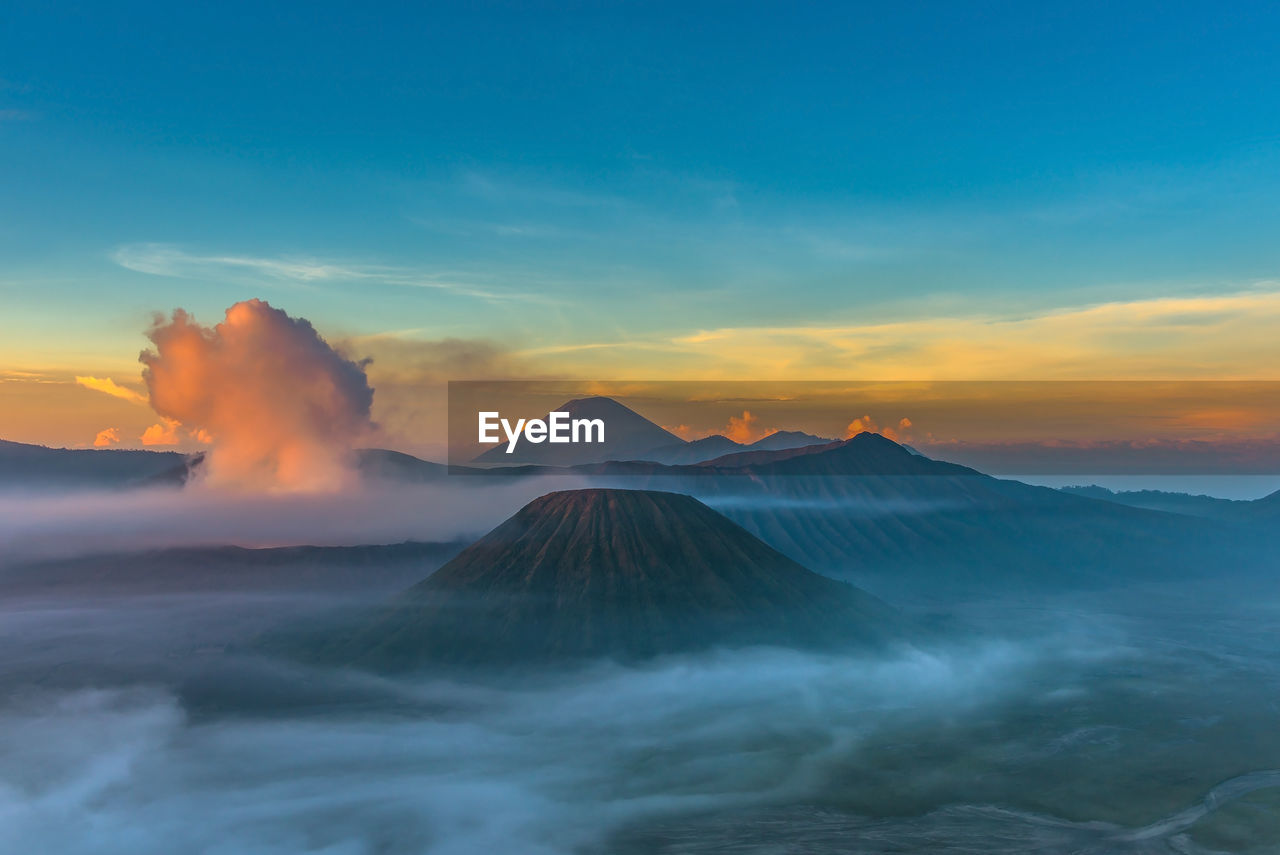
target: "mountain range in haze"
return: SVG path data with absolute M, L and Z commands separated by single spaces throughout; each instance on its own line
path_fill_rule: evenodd
M 248 548 L 231 545 L 176 547 L 134 552 L 108 552 L 68 558 L 22 561 L 13 566 L 0 561 L 0 596 L 41 595 L 52 593 L 85 593 L 97 596 L 131 593 L 158 594 L 183 592 L 306 590 L 312 593 L 376 594 L 386 595 L 409 585 L 457 554 L 466 543 L 405 542 L 396 544 L 344 546 L 299 546 Z
M 861 433 L 847 440 L 770 452 L 739 452 L 697 464 L 673 466 L 641 461 L 611 462 L 562 468 L 529 466 L 490 470 L 488 474 L 529 475 L 568 471 L 602 485 L 678 491 L 699 498 L 804 566 L 896 596 L 947 598 L 995 586 L 1024 591 L 1120 585 L 1200 574 L 1230 550 L 1246 566 L 1262 566 L 1274 543 L 1270 528 L 1256 525 L 1264 516 L 1280 516 L 1280 504 L 1263 499 L 1251 504 L 1261 516 L 1223 520 L 1137 507 L 991 477 L 965 466 L 931 459 L 875 433 Z
M 740 443 L 719 434 L 671 446 L 667 446 L 642 452 L 630 459 L 676 465 L 701 463 L 733 454 L 751 451 L 780 451 L 807 446 L 827 444 L 832 440 L 799 431 L 775 431 L 751 443 Z
M 800 565 L 896 598 L 901 596 L 947 598 L 956 592 L 999 586 L 1021 590 L 1119 584 L 1201 573 L 1230 556 L 1244 566 L 1268 566 L 1265 556 L 1275 547 L 1274 521 L 1280 517 L 1280 494 L 1249 503 L 1173 496 L 1141 497 L 1096 491 L 1077 494 L 995 478 L 966 467 L 929 458 L 877 434 L 864 433 L 842 441 L 819 442 L 774 450 L 740 449 L 695 463 L 670 464 L 652 460 L 609 461 L 561 466 L 531 464 L 487 469 L 443 466 L 393 451 L 368 449 L 358 452 L 358 465 L 366 477 L 403 483 L 440 482 L 459 472 L 480 476 L 473 486 L 495 477 L 499 483 L 542 475 L 570 474 L 592 486 L 677 492 L 698 498 Z M 113 479 L 120 485 L 183 482 L 190 462 L 173 453 L 57 450 L 9 444 L 0 447 L 0 472 L 21 471 L 25 483 L 61 483 L 66 473 L 82 466 L 97 481 Z M 25 462 L 20 469 L 5 466 L 15 455 Z M 631 436 L 658 434 L 637 429 Z
M 603 419 L 608 428 L 603 444 L 519 443 L 511 454 L 506 454 L 504 445 L 487 450 L 474 460 L 484 466 L 544 466 L 563 467 L 613 461 L 645 461 L 673 465 L 694 464 L 745 451 L 776 451 L 829 443 L 833 441 L 800 431 L 775 431 L 751 443 L 740 443 L 719 434 L 687 442 L 611 398 L 597 396 L 570 400 L 558 408 L 574 418 Z M 0 485 L 15 483 L 43 486 L 137 486 L 143 484 L 183 483 L 202 463 L 203 453 L 187 455 L 172 451 L 108 449 L 59 449 L 0 440 Z M 432 480 L 446 474 L 446 466 L 388 449 L 360 449 L 355 453 L 361 474 L 377 478 L 417 482 Z
M 184 467 L 187 455 L 170 451 L 111 449 L 64 449 L 0 440 L 0 486 L 72 487 L 123 486 L 137 484 Z
M 1065 493 L 1096 499 L 1126 506 L 1226 521 L 1261 521 L 1280 516 L 1280 491 L 1255 500 L 1228 499 L 1204 495 L 1155 490 L 1116 491 L 1101 486 L 1091 485 L 1058 488 Z

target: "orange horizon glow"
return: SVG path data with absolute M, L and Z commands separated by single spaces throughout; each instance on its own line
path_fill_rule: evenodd
M 653 380 L 714 382 L 752 377 L 761 389 L 751 397 L 786 399 L 789 383 L 815 381 L 857 389 L 856 402 L 841 412 L 778 412 L 764 401 L 719 411 L 713 421 L 692 421 L 677 412 L 654 420 L 692 438 L 718 433 L 750 440 L 784 428 L 841 437 L 860 419 L 889 435 L 946 441 L 970 437 L 988 441 L 1133 439 L 1195 436 L 1209 442 L 1271 435 L 1280 423 L 1280 409 L 1267 400 L 1238 399 L 1216 392 L 1200 399 L 1168 389 L 1196 378 L 1235 382 L 1271 379 L 1272 356 L 1280 355 L 1273 331 L 1280 325 L 1280 290 L 1261 288 L 1227 295 L 1111 302 L 1020 317 L 939 317 L 848 326 L 731 327 L 636 341 L 518 350 L 373 337 L 338 341 L 342 351 L 374 358 L 366 370 L 375 393 L 373 416 L 381 443 L 410 450 L 443 445 L 443 384 L 454 378 L 611 376 L 611 381 L 576 381 L 578 388 L 621 398 L 641 395 Z M 174 431 L 152 410 L 138 370 L 41 369 L 26 365 L 0 372 L 0 439 L 73 447 L 144 447 L 161 443 L 179 450 L 197 450 L 211 438 Z M 1093 401 L 1044 403 L 1021 387 L 992 385 L 971 401 L 975 417 L 948 410 L 933 389 L 943 381 L 994 381 L 1020 375 L 1054 381 L 1152 381 L 1116 397 L 1096 386 Z M 1061 416 L 1046 435 L 1046 418 L 1029 420 L 1019 407 L 1055 407 Z

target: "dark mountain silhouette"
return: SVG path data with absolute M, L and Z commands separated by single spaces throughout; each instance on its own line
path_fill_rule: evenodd
M 522 439 L 509 455 L 506 451 L 505 441 L 477 456 L 474 462 L 484 464 L 513 464 L 569 465 L 610 460 L 626 460 L 639 459 L 650 450 L 682 444 L 681 439 L 611 398 L 597 396 L 568 401 L 556 410 L 569 413 L 571 418 L 602 419 L 606 426 L 604 443 L 575 443 L 553 444 L 546 442 L 535 444 Z
M 773 451 L 790 449 L 806 446 L 827 444 L 833 442 L 832 439 L 820 437 L 800 431 L 777 431 L 745 446 L 746 450 L 759 451 Z
M 991 479 L 977 471 L 961 465 L 932 459 L 911 451 L 879 434 L 864 432 L 850 439 L 776 450 L 754 451 L 747 449 L 695 464 L 671 465 L 648 460 L 611 460 L 565 467 L 530 465 L 469 470 L 465 467 L 451 467 L 454 472 L 495 475 L 540 475 L 571 474 L 581 476 L 656 476 L 678 478 L 703 478 L 709 476 L 748 476 L 752 477 L 814 475 L 846 476 L 891 475 L 915 476 L 922 475 L 970 476 Z
M 778 431 L 750 444 L 740 443 L 718 434 L 700 439 L 654 449 L 633 459 L 661 463 L 669 465 L 683 465 L 699 463 L 740 452 L 789 450 L 806 446 L 828 444 L 834 441 L 798 431 Z
M 1200 496 L 1191 497 L 1198 509 L 1206 516 L 1216 516 L 1249 524 L 1251 528 L 1259 530 L 1274 530 L 1273 525 L 1280 520 L 1280 490 L 1251 501 L 1226 500 Z
M 722 435 L 713 435 L 701 439 L 660 447 L 642 454 L 636 459 L 672 465 L 678 465 L 698 463 L 741 450 L 746 447 Z
M 980 475 L 976 471 L 959 465 L 934 460 L 908 451 L 900 445 L 876 433 L 863 432 L 847 440 L 793 447 L 774 451 L 745 451 L 703 462 L 702 467 L 727 474 L 746 473 L 757 475 L 820 475 L 843 476 L 888 475 Z
M 434 482 L 447 475 L 449 467 L 443 464 L 426 461 L 414 456 L 400 452 L 384 449 L 369 448 L 356 451 L 357 466 L 362 476 L 377 479 L 415 483 Z
M 1058 488 L 1063 492 L 1127 506 L 1213 519 L 1239 521 L 1249 519 L 1251 515 L 1263 506 L 1264 499 L 1256 501 L 1234 500 L 1176 492 L 1151 490 L 1125 491 L 1115 491 L 1096 485 L 1083 486 L 1073 486 Z
M 629 659 L 710 646 L 762 644 L 824 647 L 855 644 L 878 644 L 904 636 L 906 624 L 894 609 L 852 586 L 812 573 L 693 498 L 673 493 L 603 489 L 554 492 L 532 502 L 401 597 L 386 612 L 322 650 L 325 657 L 376 668 L 410 668 L 432 663 L 502 664 L 606 656 Z
M 229 546 L 183 547 L 100 554 L 0 566 L 0 596 L 75 591 L 97 596 L 118 593 L 166 593 L 200 591 L 236 591 L 305 590 L 311 593 L 331 591 L 378 596 L 396 592 L 459 553 L 465 543 L 406 542 L 401 544 L 345 546 L 302 546 L 259 548 Z
M 1280 489 L 1257 500 L 1250 504 L 1254 505 L 1254 513 L 1264 516 L 1280 515 Z
M 0 440 L 0 484 L 19 486 L 88 486 L 115 487 L 135 485 L 164 472 L 183 465 L 184 455 L 171 451 L 161 452 L 142 450 L 104 449 L 77 449 L 55 448 Z

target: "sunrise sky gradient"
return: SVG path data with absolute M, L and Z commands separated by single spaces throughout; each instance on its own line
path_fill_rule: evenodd
M 1276 380 L 1280 340 L 1280 13 L 1272 4 L 1017 4 L 617 4 L 613 5 L 435 4 L 415 10 L 339 5 L 223 3 L 8 8 L 0 40 L 0 438 L 56 445 L 138 447 L 149 428 L 167 429 L 147 404 L 138 359 L 154 314 L 181 307 L 211 325 L 234 303 L 256 297 L 308 321 L 347 356 L 374 359 L 368 370 L 382 443 L 420 451 L 446 379 L 522 378 L 831 380 L 1154 379 Z M 1241 417 L 1216 403 L 1217 423 L 1250 418 L 1250 436 L 1272 434 L 1268 415 Z M 883 425 L 920 414 L 887 406 L 872 415 Z

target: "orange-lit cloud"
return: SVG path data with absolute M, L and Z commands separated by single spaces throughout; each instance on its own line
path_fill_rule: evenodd
M 780 385 L 806 379 L 848 386 L 850 381 L 906 380 L 921 384 L 949 380 L 1167 380 L 1208 379 L 1271 380 L 1280 354 L 1280 283 L 1262 282 L 1249 289 L 1219 295 L 1120 300 L 1015 313 L 974 310 L 960 316 L 931 310 L 929 304 L 901 307 L 897 317 L 824 318 L 819 325 L 773 325 L 628 331 L 624 341 L 600 341 L 598 328 L 586 339 L 564 341 L 561 346 L 515 351 L 491 342 L 466 340 L 420 341 L 393 332 L 349 341 L 378 361 L 368 369 L 369 384 L 379 387 L 376 417 L 383 431 L 373 442 L 422 454 L 444 447 L 444 382 L 451 379 L 608 377 L 601 391 L 625 399 L 632 384 L 657 380 L 749 380 Z M 940 437 L 1023 440 L 1054 435 L 1079 438 L 1266 433 L 1279 419 L 1280 405 L 1241 394 L 1206 396 L 1194 392 L 1178 402 L 1154 386 L 1108 392 L 1101 386 L 1089 389 L 1085 400 L 1035 402 L 1035 390 L 989 388 L 952 407 L 940 392 L 920 398 L 921 388 L 887 383 L 874 389 L 859 388 L 857 401 L 833 395 L 831 409 L 801 419 L 752 401 L 735 401 L 769 424 L 837 437 L 854 414 L 878 413 L 882 418 L 907 412 Z M 0 376 L 0 438 L 81 445 L 104 424 L 119 425 L 126 445 L 156 419 L 145 408 L 124 406 L 146 397 L 108 377 L 131 381 L 115 363 L 97 361 L 70 372 L 15 361 Z M 665 423 L 693 425 L 682 436 L 694 438 L 718 431 L 724 412 L 695 415 L 670 409 L 652 416 Z M 213 428 L 184 421 L 179 444 L 187 448 L 193 430 L 219 435 Z M 81 387 L 104 393 L 84 397 Z
M 155 440 L 176 438 L 179 424 L 195 437 L 212 443 L 203 472 L 208 483 L 239 487 L 294 490 L 337 490 L 351 477 L 350 458 L 354 442 L 372 427 L 370 417 L 373 395 L 362 365 L 337 353 L 305 319 L 295 318 L 254 298 L 229 307 L 221 324 L 204 328 L 179 308 L 168 321 L 160 318 L 148 334 L 155 347 L 141 355 L 151 403 L 164 422 L 148 430 Z
M 78 385 L 101 392 L 126 401 L 144 405 L 148 403 L 147 397 L 134 390 L 120 385 L 110 378 L 99 378 L 91 376 L 76 376 L 75 381 Z
M 117 428 L 107 428 L 98 432 L 93 443 L 94 447 L 108 447 L 120 443 L 121 439 L 120 430 Z
M 851 438 L 862 432 L 878 433 L 895 442 L 906 442 L 910 440 L 910 432 L 913 425 L 909 418 L 904 417 L 899 420 L 896 426 L 888 426 L 880 427 L 871 416 L 866 415 L 853 419 L 846 428 L 845 439 Z
M 165 418 L 161 422 L 149 426 L 139 438 L 144 446 L 170 446 L 179 444 L 178 428 L 182 425 L 177 420 Z
M 59 447 L 83 447 L 91 444 L 97 433 L 107 425 L 120 430 L 121 446 L 138 444 L 136 438 L 155 418 L 148 408 L 112 395 L 88 392 L 84 386 L 75 382 L 75 375 L 111 376 L 101 371 L 49 371 L 40 372 L 0 371 L 0 439 Z
M 1267 432 L 1274 431 L 1276 427 L 1267 413 L 1257 409 L 1233 408 L 1216 408 L 1212 409 L 1199 409 L 1181 414 L 1171 420 L 1176 424 L 1190 428 L 1222 432 L 1238 433 L 1255 432 L 1259 429 Z
M 776 432 L 777 428 L 762 429 L 757 426 L 759 419 L 748 410 L 744 410 L 741 416 L 731 416 L 726 426 L 722 431 L 723 435 L 738 443 L 748 444 Z

